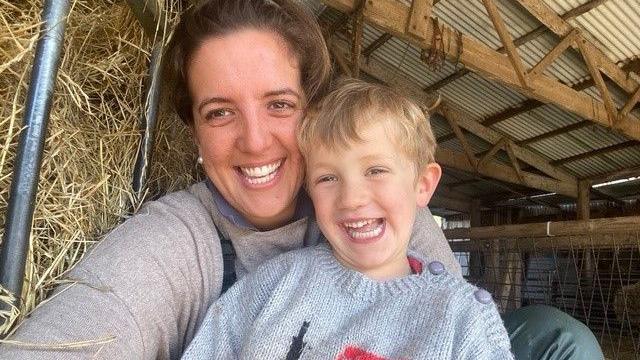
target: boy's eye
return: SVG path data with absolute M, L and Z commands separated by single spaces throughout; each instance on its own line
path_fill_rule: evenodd
M 388 170 L 384 168 L 380 167 L 374 167 L 367 170 L 366 175 L 373 175 L 371 176 L 381 175 L 388 172 Z

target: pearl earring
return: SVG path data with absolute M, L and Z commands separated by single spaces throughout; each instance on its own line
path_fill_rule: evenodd
M 201 165 L 203 164 L 203 160 L 202 156 L 198 156 L 197 161 L 197 163 Z

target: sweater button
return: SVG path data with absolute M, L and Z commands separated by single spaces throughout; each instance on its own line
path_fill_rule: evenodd
M 433 261 L 428 264 L 428 268 L 431 274 L 435 275 L 439 275 L 441 274 L 445 271 L 445 267 L 444 266 L 441 262 L 437 261 Z
M 479 289 L 474 292 L 474 295 L 477 301 L 483 304 L 487 304 L 491 302 L 492 300 L 492 295 L 487 291 L 483 289 Z

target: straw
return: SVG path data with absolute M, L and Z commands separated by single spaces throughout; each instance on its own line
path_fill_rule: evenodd
M 141 135 L 137 125 L 144 107 L 142 102 L 152 40 L 148 39 L 124 1 L 75 0 L 68 19 L 63 56 L 58 75 L 41 170 L 21 304 L 0 315 L 0 320 L 9 319 L 0 330 L 0 334 L 9 332 L 48 295 L 55 286 L 65 282 L 64 275 L 102 235 L 122 221 L 130 210 L 140 207 L 131 189 L 133 168 Z M 42 0 L 0 0 L 0 226 L 3 230 L 15 157 L 41 14 Z M 181 188 L 195 180 L 195 151 L 187 129 L 163 105 L 149 180 L 148 197 Z M 168 22 L 174 22 L 179 9 L 179 0 L 170 0 L 174 3 L 162 4 L 169 11 Z M 0 301 L 13 304 L 15 296 L 0 290 Z

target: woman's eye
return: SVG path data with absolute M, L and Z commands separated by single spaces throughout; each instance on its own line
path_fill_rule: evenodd
M 269 102 L 268 109 L 272 111 L 273 111 L 279 115 L 282 116 L 286 116 L 291 114 L 296 110 L 296 106 L 293 102 L 278 100 L 280 101 L 274 101 L 270 103 Z
M 217 109 L 213 109 L 205 113 L 204 119 L 209 123 L 218 124 L 223 122 L 234 114 L 234 113 L 231 109 L 225 108 L 219 108 Z
M 333 175 L 322 175 L 324 176 L 321 176 L 317 179 L 316 183 L 320 183 L 336 181 L 337 179 L 337 177 Z

